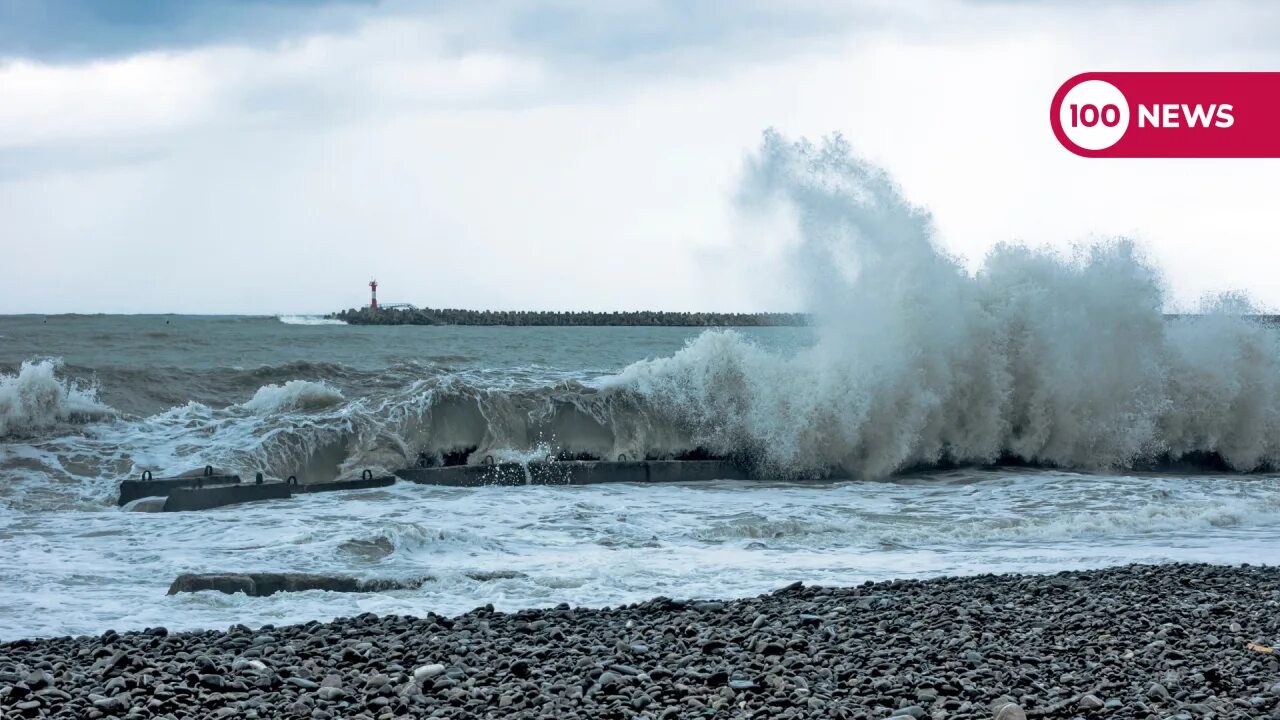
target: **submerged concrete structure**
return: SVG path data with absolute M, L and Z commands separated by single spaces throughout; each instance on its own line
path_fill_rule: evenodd
M 118 504 L 123 507 L 144 498 L 165 498 L 159 510 L 167 512 L 199 510 L 262 500 L 286 499 L 298 494 L 366 489 L 390 486 L 396 482 L 395 476 L 375 477 L 371 471 L 365 470 L 361 478 L 320 483 L 299 484 L 293 476 L 282 482 L 264 482 L 260 472 L 255 483 L 242 483 L 239 475 L 221 475 L 208 472 L 202 475 L 152 479 L 149 473 L 145 473 L 143 479 L 121 481 Z
M 135 500 L 146 497 L 167 496 L 174 490 L 182 488 L 197 488 L 241 484 L 241 479 L 238 475 L 213 472 L 212 467 L 207 467 L 203 473 L 164 478 L 154 478 L 149 471 L 144 472 L 141 479 L 122 481 L 119 488 L 118 506 L 123 506 Z
M 210 471 L 203 475 L 153 479 L 148 474 L 142 480 L 126 480 L 121 483 L 118 504 L 132 509 L 170 512 L 192 511 L 266 500 L 288 499 L 298 494 L 379 488 L 393 485 L 398 478 L 418 484 L 461 487 L 622 483 L 671 483 L 749 479 L 747 471 L 735 463 L 725 460 L 668 460 L 664 461 L 535 461 L 527 463 L 493 463 L 436 467 L 416 467 L 397 471 L 394 476 L 375 477 L 369 469 L 358 479 L 299 485 L 293 477 L 285 481 L 264 482 L 260 473 L 254 483 L 242 483 L 239 476 L 215 474 Z
M 396 475 L 402 479 L 419 484 L 460 487 L 538 485 L 595 484 L 602 483 L 675 483 L 724 479 L 735 480 L 749 479 L 747 472 L 734 463 L 724 460 L 705 460 L 683 461 L 535 461 L 527 464 L 505 463 L 418 468 L 397 471 Z

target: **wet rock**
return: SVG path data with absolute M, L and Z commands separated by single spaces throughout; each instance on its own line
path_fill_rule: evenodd
M 336 592 L 381 592 L 404 589 L 415 589 L 434 578 L 426 577 L 400 580 L 390 579 L 361 580 L 353 577 L 304 573 L 213 573 L 209 574 L 184 574 L 175 579 L 168 591 L 169 595 L 185 592 L 196 592 L 210 590 L 230 594 L 239 593 L 257 597 L 268 596 L 280 592 L 298 592 L 312 590 Z

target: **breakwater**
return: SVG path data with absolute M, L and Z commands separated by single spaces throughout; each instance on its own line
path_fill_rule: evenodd
M 599 312 L 583 311 L 506 311 L 418 308 L 378 308 L 363 307 L 340 311 L 325 317 L 354 325 L 463 325 L 486 326 L 661 326 L 684 327 L 743 327 L 800 326 L 808 324 L 808 315 L 800 313 L 724 313 L 702 312 L 628 311 Z

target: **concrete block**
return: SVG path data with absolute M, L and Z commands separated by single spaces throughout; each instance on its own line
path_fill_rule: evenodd
M 218 474 L 214 475 L 182 476 L 178 477 L 152 479 L 148 478 L 137 480 L 130 479 L 120 482 L 118 505 L 123 506 L 142 497 L 167 496 L 173 489 L 234 484 L 242 482 L 238 475 Z
M 291 485 L 284 483 L 265 483 L 261 484 L 244 484 L 215 487 L 173 489 L 170 493 L 163 508 L 165 512 L 200 510 L 235 504 L 275 499 L 286 499 L 291 497 Z

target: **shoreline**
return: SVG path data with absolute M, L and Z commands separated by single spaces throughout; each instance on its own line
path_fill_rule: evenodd
M 729 601 L 656 599 L 614 608 L 549 608 L 500 613 L 487 606 L 455 617 L 360 616 L 288 626 L 169 633 L 164 630 L 0 642 L 0 705 L 9 717 L 289 717 L 338 718 L 436 717 L 733 717 L 948 718 L 1085 717 L 1266 717 L 1280 712 L 1280 656 L 1249 649 L 1248 642 L 1269 646 L 1280 640 L 1280 567 L 1169 564 L 1135 565 L 1044 575 L 988 575 L 888 581 L 844 588 L 792 585 L 765 595 Z

